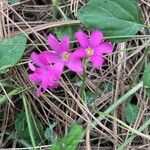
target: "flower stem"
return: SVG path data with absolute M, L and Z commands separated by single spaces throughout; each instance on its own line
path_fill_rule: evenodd
M 85 95 L 85 91 L 86 81 L 86 71 L 84 66 L 83 76 L 82 77 L 82 81 L 81 94 L 82 101 L 86 104 L 87 104 Z

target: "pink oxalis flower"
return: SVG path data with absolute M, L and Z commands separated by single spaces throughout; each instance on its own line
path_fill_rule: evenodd
M 51 34 L 48 36 L 48 42 L 50 46 L 50 47 L 54 50 L 49 53 L 51 63 L 56 63 L 59 67 L 57 68 L 60 75 L 61 74 L 62 74 L 64 67 L 66 66 L 71 70 L 78 73 L 82 73 L 83 71 L 83 66 L 80 58 L 75 56 L 73 52 L 72 54 L 69 50 L 70 48 L 69 36 L 64 36 L 60 42 Z
M 37 96 L 39 97 L 41 93 L 41 91 L 42 89 L 44 93 L 45 92 L 47 88 L 53 89 L 58 87 L 59 84 L 55 81 L 59 80 L 60 76 L 57 73 L 57 68 L 58 68 L 57 64 L 56 64 L 52 66 L 49 62 L 49 52 L 47 51 L 45 51 L 43 52 L 38 55 L 37 54 L 33 52 L 31 55 L 30 59 L 33 63 L 30 62 L 29 64 L 29 68 L 35 73 L 33 73 L 28 76 L 29 80 L 33 83 L 37 83 L 39 84 L 39 88 L 37 90 Z
M 113 48 L 110 42 L 104 42 L 103 39 L 103 34 L 98 30 L 96 30 L 91 33 L 91 37 L 89 39 L 88 37 L 84 32 L 80 31 L 76 33 L 76 38 L 79 43 L 80 43 L 81 47 L 77 50 L 74 51 L 76 52 L 70 52 L 69 36 L 64 36 L 60 42 L 51 34 L 48 37 L 48 42 L 50 46 L 53 50 L 51 51 L 47 51 L 41 52 L 38 56 L 34 51 L 31 55 L 30 60 L 29 67 L 33 72 L 33 73 L 29 75 L 29 80 L 33 83 L 38 83 L 39 87 L 37 91 L 37 96 L 40 96 L 42 89 L 44 93 L 45 92 L 47 88 L 53 89 L 58 87 L 59 85 L 57 81 L 60 79 L 61 75 L 63 72 L 64 67 L 66 66 L 71 70 L 78 73 L 82 73 L 83 71 L 83 66 L 81 60 L 83 57 L 90 58 L 95 68 L 99 67 L 103 64 L 104 60 L 105 59 L 101 56 L 104 54 L 111 53 L 113 49 Z
M 92 62 L 94 67 L 97 68 L 101 66 L 104 62 L 104 58 L 102 56 L 103 54 L 107 54 L 112 52 L 113 48 L 112 44 L 109 42 L 104 42 L 103 40 L 103 36 L 102 32 L 101 32 L 98 30 L 94 30 L 91 34 L 90 38 L 88 38 L 88 37 L 85 33 L 81 31 L 77 32 L 75 36 L 76 36 L 77 41 L 80 43 L 81 47 L 77 50 L 76 49 L 75 55 L 81 57 L 85 57 L 90 58 L 91 62 Z

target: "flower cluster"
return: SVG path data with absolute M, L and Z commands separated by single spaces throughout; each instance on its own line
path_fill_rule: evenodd
M 80 31 L 75 34 L 75 36 L 77 41 L 80 45 L 80 47 L 78 48 L 73 52 L 70 51 L 70 45 L 69 36 L 64 36 L 60 42 L 56 39 L 56 37 L 51 34 L 48 37 L 48 43 L 50 46 L 52 50 L 48 51 L 44 51 L 39 54 L 39 55 L 33 52 L 30 57 L 29 67 L 33 72 L 33 73 L 29 75 L 29 80 L 33 83 L 38 83 L 39 87 L 37 91 L 37 96 L 40 96 L 41 92 L 41 91 L 45 92 L 47 88 L 54 89 L 58 87 L 59 86 L 58 81 L 60 78 L 63 72 L 65 66 L 69 68 L 70 70 L 75 72 L 78 73 L 82 73 L 83 69 L 82 58 L 89 58 L 95 68 L 97 68 L 101 66 L 104 62 L 103 54 L 107 54 L 112 52 L 113 48 L 111 43 L 109 42 L 105 42 L 103 38 L 103 33 L 98 30 L 94 30 L 91 34 L 90 39 L 84 32 Z

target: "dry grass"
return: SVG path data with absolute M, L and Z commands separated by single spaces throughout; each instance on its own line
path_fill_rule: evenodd
M 42 121 L 44 125 L 48 125 L 49 123 L 56 122 L 55 134 L 59 137 L 63 136 L 68 130 L 72 122 L 76 121 L 84 126 L 86 130 L 86 135 L 78 148 L 82 150 L 110 150 L 114 149 L 128 137 L 130 132 L 117 124 L 117 122 L 106 119 L 94 126 L 92 122 L 97 119 L 94 110 L 104 111 L 106 109 L 129 89 L 140 81 L 145 63 L 148 61 L 148 55 L 145 55 L 147 46 L 150 46 L 150 39 L 136 38 L 124 43 L 119 44 L 115 44 L 115 51 L 110 55 L 105 57 L 107 60 L 103 67 L 99 70 L 93 69 L 91 65 L 86 66 L 86 72 L 88 76 L 86 80 L 86 85 L 87 89 L 98 94 L 98 96 L 94 103 L 87 106 L 82 101 L 80 95 L 80 88 L 75 84 L 80 81 L 81 81 L 82 77 L 69 72 L 66 72 L 61 81 L 61 88 L 56 91 L 47 91 L 47 95 L 43 94 L 39 99 L 36 95 L 36 88 L 27 80 L 28 71 L 27 62 L 28 64 L 28 59 L 32 51 L 38 51 L 42 49 L 46 49 L 50 48 L 46 44 L 46 40 L 48 33 L 53 32 L 53 28 L 69 24 L 80 24 L 76 17 L 78 9 L 88 1 L 84 0 L 68 0 L 61 3 L 60 7 L 64 13 L 70 11 L 74 19 L 71 21 L 66 22 L 61 20 L 53 20 L 52 11 L 52 4 L 47 4 L 47 0 L 22 0 L 24 1 L 11 5 L 6 3 L 0 2 L 0 38 L 6 38 L 11 37 L 19 33 L 29 34 L 28 39 L 28 43 L 29 45 L 26 50 L 18 65 L 12 68 L 4 75 L 0 79 L 3 79 L 7 85 L 5 89 L 7 96 L 7 87 L 20 87 L 26 95 L 27 99 L 31 106 L 34 114 Z M 9 101 L 0 107 L 0 113 L 2 114 L 0 118 L 0 131 L 1 129 L 0 144 L 1 148 L 17 148 L 17 137 L 11 140 L 4 138 L 5 134 L 11 134 L 11 131 L 14 130 L 14 122 L 17 112 L 23 111 L 23 107 L 20 102 L 21 100 L 19 95 L 15 96 L 11 96 Z M 135 123 L 129 126 L 137 130 L 150 116 L 150 103 L 143 88 L 142 88 L 137 92 L 128 100 L 137 105 L 140 106 L 140 112 Z M 150 141 L 143 137 L 136 137 L 131 144 L 130 142 L 126 149 L 150 149 Z M 139 5 L 142 11 L 142 16 L 145 24 L 150 25 L 150 2 L 145 0 L 139 0 Z M 112 115 L 125 123 L 124 109 L 127 103 L 124 103 L 113 111 Z M 150 33 L 149 29 L 144 29 L 138 33 L 141 35 L 146 35 Z M 147 127 L 141 132 L 148 135 L 150 134 L 149 127 Z M 101 84 L 105 85 L 103 91 L 98 88 Z M 41 148 L 46 149 L 46 143 L 42 142 Z M 112 85 L 112 90 L 110 91 L 108 87 L 108 83 Z M 3 90 L 0 90 L 1 94 L 4 94 Z M 92 130 L 90 129 L 89 125 L 93 126 Z

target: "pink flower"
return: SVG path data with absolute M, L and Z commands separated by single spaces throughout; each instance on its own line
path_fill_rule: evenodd
M 104 62 L 104 58 L 101 56 L 104 54 L 111 53 L 113 49 L 113 47 L 111 43 L 109 42 L 103 42 L 103 36 L 102 32 L 99 31 L 99 30 L 95 30 L 91 33 L 91 37 L 89 39 L 88 37 L 84 32 L 80 31 L 76 33 L 76 38 L 79 43 L 80 43 L 81 47 L 80 49 L 79 47 L 79 49 L 75 51 L 75 56 L 81 57 L 85 57 L 90 58 L 91 62 L 92 62 L 94 67 L 97 68 L 101 66 Z
M 41 91 L 42 89 L 44 93 L 45 92 L 47 88 L 53 89 L 58 87 L 59 84 L 56 81 L 61 77 L 57 74 L 57 70 L 58 66 L 56 63 L 54 66 L 50 65 L 49 60 L 49 52 L 47 51 L 45 51 L 43 52 L 38 55 L 35 53 L 34 52 L 32 53 L 30 58 L 31 60 L 34 64 L 33 65 L 30 61 L 29 66 L 29 68 L 33 71 L 35 72 L 33 73 L 28 76 L 29 80 L 33 83 L 38 83 L 39 85 L 39 87 L 37 91 L 37 96 L 39 97 L 41 93 Z
M 55 63 L 60 66 L 58 68 L 59 74 L 62 74 L 64 67 L 65 66 L 66 66 L 71 70 L 75 72 L 82 73 L 83 71 L 83 66 L 81 61 L 79 57 L 75 57 L 74 53 L 72 53 L 68 50 L 70 49 L 69 42 L 69 36 L 64 36 L 61 41 L 60 43 L 51 33 L 48 37 L 48 42 L 50 46 L 54 51 L 51 51 L 50 54 L 50 59 L 51 63 Z

